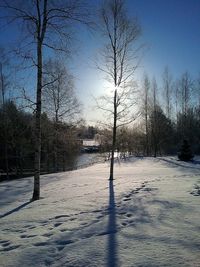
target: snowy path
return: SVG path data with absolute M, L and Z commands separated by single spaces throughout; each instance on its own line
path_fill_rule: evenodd
M 116 178 L 113 183 L 108 181 L 108 174 L 109 168 L 107 163 L 94 165 L 88 168 L 70 172 L 42 176 L 42 200 L 30 203 L 32 187 L 32 178 L 0 183 L 1 200 L 0 205 L 0 263 L 1 267 L 35 266 L 40 267 L 51 266 L 55 267 L 64 266 L 78 267 L 95 266 L 150 267 L 167 266 L 200 267 L 200 196 L 192 196 L 200 182 L 200 164 L 178 162 L 174 158 L 144 159 L 137 158 L 120 164 L 116 164 Z

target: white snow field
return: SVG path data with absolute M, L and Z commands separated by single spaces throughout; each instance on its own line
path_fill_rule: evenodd
M 0 196 L 1 200 L 0 207 L 0 267 L 44 267 L 48 266 L 59 267 L 67 266 L 74 267 L 121 267 L 160 267 L 167 266 L 196 267 L 200 265 L 200 162 L 196 161 L 189 163 L 181 162 L 172 157 L 163 158 L 133 158 L 115 165 L 115 179 L 113 183 L 108 181 L 109 163 L 96 164 L 87 168 L 69 172 L 41 176 L 41 193 L 42 197 L 39 201 L 29 202 L 32 194 L 33 177 L 7 182 L 0 183 Z

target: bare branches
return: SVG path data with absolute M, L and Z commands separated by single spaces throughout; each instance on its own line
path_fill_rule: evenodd
M 4 0 L 2 4 L 0 4 L 0 8 L 6 10 L 7 14 L 6 14 L 8 23 L 12 23 L 16 21 L 23 22 L 18 24 L 19 26 L 25 23 L 25 26 L 28 32 L 30 33 L 28 38 L 32 38 L 33 43 L 37 43 L 37 39 L 43 44 L 41 45 L 56 51 L 60 52 L 69 53 L 69 44 L 67 50 L 62 44 L 61 40 L 65 39 L 65 43 L 69 43 L 72 34 L 71 29 L 76 23 L 80 23 L 89 26 L 91 25 L 91 18 L 89 10 L 88 5 L 84 5 L 84 1 L 69 1 L 65 0 L 63 1 L 35 0 L 33 3 L 31 0 L 23 1 L 10 1 Z M 58 40 L 56 46 L 54 40 Z M 23 33 L 25 32 L 23 27 Z
M 35 60 L 34 61 L 31 54 L 22 52 L 25 54 L 25 59 L 31 59 L 36 67 L 37 76 L 36 85 L 36 101 L 35 124 L 35 163 L 34 167 L 35 171 L 34 176 L 34 190 L 32 199 L 33 201 L 39 199 L 40 195 L 40 168 L 41 146 L 41 126 L 42 96 L 42 91 L 47 88 L 54 86 L 56 82 L 57 91 L 51 88 L 53 99 L 53 104 L 56 115 L 56 119 L 58 122 L 59 116 L 62 117 L 69 113 L 73 115 L 72 109 L 68 107 L 67 109 L 63 110 L 64 106 L 61 101 L 70 95 L 64 97 L 64 93 L 62 94 L 61 89 L 66 84 L 62 84 L 58 74 L 58 79 L 48 80 L 44 83 L 43 63 L 45 54 L 44 53 L 44 48 L 47 47 L 55 51 L 64 52 L 68 52 L 69 50 L 65 51 L 63 44 L 63 38 L 65 43 L 68 42 L 67 38 L 69 32 L 69 28 L 72 27 L 72 22 L 79 22 L 87 24 L 89 17 L 86 13 L 87 8 L 79 4 L 83 1 L 75 0 L 77 1 L 57 0 L 58 1 L 50 0 L 38 0 L 14 1 L 2 0 L 3 4 L 0 7 L 8 12 L 8 18 L 10 15 L 12 23 L 17 20 L 19 21 L 18 25 L 22 25 L 25 27 L 22 32 L 27 34 L 27 38 L 31 39 L 31 46 L 28 46 L 28 53 L 32 48 L 34 51 Z M 69 92 L 72 93 L 73 84 L 67 84 Z M 77 108 L 77 103 L 75 100 L 67 104 L 73 105 Z M 55 45 L 55 39 L 57 43 Z
M 120 87 L 122 83 L 128 80 L 134 73 L 137 66 L 136 62 L 132 60 L 138 54 L 137 50 L 133 49 L 133 45 L 135 45 L 135 42 L 139 36 L 141 30 L 139 25 L 136 19 L 128 19 L 124 11 L 124 2 L 120 0 L 114 1 L 108 1 L 102 9 L 101 14 L 102 24 L 101 28 L 104 36 L 108 36 L 108 42 L 106 46 L 106 49 L 103 54 L 105 61 L 104 67 L 98 68 L 112 78 L 116 86 Z
M 112 121 L 113 128 L 111 157 L 110 174 L 110 180 L 114 180 L 113 179 L 114 154 L 116 147 L 116 136 L 118 127 L 128 124 L 133 121 L 132 110 L 135 103 L 133 100 L 133 94 L 134 88 L 132 80 L 137 64 L 132 60 L 135 56 L 133 46 L 140 33 L 140 28 L 136 20 L 132 20 L 128 19 L 124 6 L 124 1 L 120 0 L 107 0 L 101 10 L 100 16 L 101 18 L 101 27 L 103 35 L 106 39 L 107 43 L 103 52 L 102 55 L 104 62 L 101 67 L 98 64 L 98 69 L 105 73 L 111 84 L 111 88 L 113 88 L 113 96 L 109 97 L 104 97 L 100 99 L 107 103 L 99 106 L 101 110 L 108 112 L 112 116 L 113 122 Z
M 43 94 L 44 106 L 44 110 L 48 112 L 48 113 L 56 122 L 64 120 L 64 121 L 68 121 L 72 120 L 80 114 L 80 104 L 75 95 L 74 90 L 73 77 L 67 70 L 65 66 L 61 63 L 57 61 L 53 61 L 49 60 L 45 65 L 45 72 Z

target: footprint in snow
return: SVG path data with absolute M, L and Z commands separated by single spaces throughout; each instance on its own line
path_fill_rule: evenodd
M 28 230 L 29 229 L 35 229 L 37 227 L 35 226 L 29 226 Z
M 38 235 L 30 235 L 22 234 L 24 235 L 20 235 L 20 238 L 23 238 L 21 239 L 25 238 L 29 238 L 37 236 Z
M 26 231 L 22 230 L 15 230 L 16 233 L 24 233 Z
M 65 247 L 65 246 L 70 244 L 75 242 L 71 240 L 63 240 L 65 241 L 60 241 L 56 242 L 57 244 L 57 249 L 58 251 L 62 251 Z
M 62 251 L 63 250 L 65 246 L 58 246 L 57 249 L 58 251 Z
M 47 233 L 42 235 L 45 237 L 49 237 L 53 235 L 52 233 Z
M 65 232 L 69 230 L 67 229 L 63 228 L 65 229 L 61 229 L 58 231 L 62 232 Z
M 0 251 L 10 251 L 16 249 L 20 247 L 20 245 L 13 245 L 9 246 L 6 246 L 2 249 Z M 10 244 L 9 243 L 9 245 L 10 245 Z
M 66 218 L 70 216 L 68 215 L 59 215 L 54 217 L 56 218 L 54 219 Z
M 85 222 L 81 222 L 80 224 L 81 226 L 85 226 L 89 224 Z M 99 221 L 100 220 L 96 220 L 94 223 Z
M 57 227 L 63 224 L 61 223 L 56 223 L 55 222 L 54 227 Z
M 10 241 L 6 240 L 2 240 L 1 242 L 0 240 L 0 244 L 4 247 L 6 247 L 10 245 Z
M 132 199 L 130 198 L 124 198 L 123 201 L 126 201 L 124 202 L 129 201 Z
M 46 246 L 47 244 L 47 242 L 38 242 L 33 245 L 37 247 L 43 246 Z
M 58 244 L 56 245 L 63 246 L 70 244 L 74 242 L 73 240 L 60 240 L 56 242 Z
M 76 220 L 76 218 L 71 218 L 68 220 L 72 221 Z

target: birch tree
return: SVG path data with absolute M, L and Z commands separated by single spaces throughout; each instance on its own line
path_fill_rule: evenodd
M 34 187 L 32 201 L 40 199 L 40 168 L 41 146 L 41 114 L 42 106 L 41 99 L 43 86 L 43 62 L 46 50 L 46 49 L 55 51 L 60 52 L 69 52 L 69 41 L 71 37 L 71 33 L 69 30 L 75 21 L 76 22 L 87 24 L 88 20 L 88 14 L 87 5 L 85 5 L 84 1 L 78 0 L 74 1 L 66 0 L 45 0 L 9 1 L 3 0 L 0 8 L 6 9 L 8 13 L 8 18 L 9 22 L 18 23 L 21 27 L 23 24 L 23 30 L 25 33 L 25 37 L 22 41 L 22 45 L 21 49 L 22 53 L 28 46 L 28 51 L 23 57 L 31 60 L 36 69 L 36 91 L 35 124 L 35 158 Z
M 78 117 L 80 114 L 80 104 L 75 94 L 73 76 L 69 72 L 62 62 L 55 60 L 56 61 L 49 60 L 45 65 L 45 73 L 44 82 L 46 85 L 43 91 L 44 109 L 49 116 L 54 122 L 54 132 L 55 130 L 54 137 L 55 141 L 54 150 L 54 169 L 57 173 L 58 169 L 58 142 L 59 130 L 62 122 L 70 123 L 78 119 Z
M 112 116 L 112 147 L 111 152 L 110 175 L 109 179 L 113 181 L 114 177 L 113 171 L 114 169 L 114 154 L 116 147 L 116 140 L 117 128 L 125 124 L 130 123 L 133 119 L 131 107 L 133 109 L 133 76 L 137 66 L 135 59 L 138 51 L 135 44 L 140 34 L 140 27 L 136 19 L 129 19 L 125 7 L 125 1 L 119 0 L 108 0 L 103 3 L 100 12 L 100 28 L 106 44 L 101 55 L 103 61 L 98 63 L 98 69 L 105 73 L 110 86 L 111 98 L 102 97 L 103 103 L 107 103 L 107 105 L 98 105 Z
M 155 158 L 157 156 L 158 146 L 158 134 L 159 130 L 158 117 L 158 109 L 159 105 L 158 104 L 158 100 L 157 91 L 158 91 L 156 79 L 154 78 L 153 77 L 152 84 L 152 92 L 153 102 L 152 115 L 153 113 L 152 120 L 152 124 L 153 126 L 151 130 L 152 130 L 152 136 L 153 152 Z
M 191 98 L 193 87 L 193 82 L 191 77 L 189 73 L 188 72 L 184 72 L 186 73 L 183 73 L 178 83 L 179 88 L 179 93 L 181 110 L 181 114 L 179 114 L 180 119 L 179 117 L 181 128 L 182 138 L 185 138 L 186 132 L 187 134 L 187 129 L 189 126 L 188 114 L 191 106 Z
M 172 76 L 170 74 L 168 67 L 166 67 L 163 73 L 163 91 L 165 106 L 165 113 L 168 119 L 171 119 L 172 101 Z
M 7 133 L 8 129 L 7 124 L 7 117 L 5 105 L 6 101 L 6 95 L 9 83 L 8 80 L 8 73 L 7 69 L 8 65 L 8 61 L 5 56 L 3 49 L 0 49 L 0 92 L 1 104 L 3 112 L 3 129 L 4 147 L 4 153 L 5 163 L 6 177 L 9 178 L 9 171 L 8 152 L 8 142 L 7 138 L 8 134 Z
M 142 115 L 144 116 L 145 126 L 145 143 L 146 155 L 149 156 L 149 126 L 148 128 L 149 120 L 149 109 L 150 103 L 149 105 L 150 91 L 150 82 L 149 78 L 147 74 L 145 74 L 144 77 L 142 87 L 143 87 L 142 104 Z

